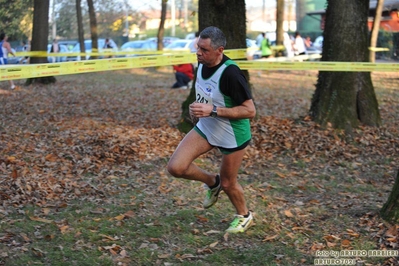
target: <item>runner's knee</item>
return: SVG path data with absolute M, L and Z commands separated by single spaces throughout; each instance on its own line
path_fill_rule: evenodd
M 231 191 L 237 189 L 238 184 L 239 185 L 237 182 L 233 182 L 227 179 L 223 179 L 222 177 L 221 182 L 221 186 L 223 190 L 224 191 L 226 192 Z
M 177 162 L 177 163 L 172 162 L 174 161 L 169 161 L 168 165 L 167 166 L 167 170 L 171 175 L 175 177 L 179 177 L 183 176 L 186 170 L 182 165 Z

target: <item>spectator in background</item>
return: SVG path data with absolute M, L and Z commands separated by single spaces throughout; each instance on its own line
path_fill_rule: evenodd
M 306 50 L 305 43 L 299 32 L 295 32 L 294 46 L 295 54 L 296 55 L 304 55 L 306 54 Z
M 191 84 L 190 84 L 194 77 L 194 68 L 192 64 L 189 63 L 185 64 L 173 65 L 173 69 L 175 74 L 176 82 L 173 84 L 172 89 L 185 89 L 189 88 Z
M 32 49 L 31 48 L 30 40 L 26 41 L 28 42 L 22 41 L 22 43 L 23 49 L 22 47 L 23 52 L 28 52 Z M 20 64 L 24 63 L 24 60 L 26 64 L 29 64 L 30 60 L 30 57 L 29 56 L 26 56 L 22 57 L 19 61 Z
M 261 52 L 262 58 L 267 58 L 271 56 L 272 54 L 272 52 L 268 38 L 266 38 L 265 33 L 262 33 L 262 36 L 263 38 L 260 45 Z
M 293 57 L 294 55 L 293 41 L 291 37 L 288 33 L 284 33 L 284 39 L 283 43 L 286 51 L 286 56 L 289 57 Z
M 313 46 L 313 44 L 311 40 L 310 36 L 307 36 L 304 41 L 305 45 L 305 47 L 307 50 Z
M 113 47 L 113 46 L 111 42 L 107 37 L 105 40 L 104 47 L 102 48 L 107 49 L 112 49 Z
M 256 44 L 259 48 L 261 45 L 262 40 L 265 38 L 265 32 L 264 34 L 263 32 L 259 34 L 256 38 Z
M 102 48 L 107 49 L 112 49 L 114 48 L 112 43 L 110 39 L 108 38 L 106 38 L 105 40 L 104 47 Z M 111 58 L 115 56 L 110 55 L 112 56 L 106 56 L 103 58 Z M 113 52 L 110 50 L 106 51 L 103 52 Z
M 14 52 L 12 51 L 10 43 L 8 41 L 8 37 L 5 33 L 1 33 L 0 36 L 0 48 L 1 46 L 0 53 L 0 65 L 6 65 L 8 62 L 8 55 L 9 53 L 15 56 Z M 11 90 L 14 90 L 16 86 L 15 85 L 13 81 L 14 80 L 9 80 Z
M 54 39 L 50 50 L 50 53 L 59 53 L 60 51 L 60 49 L 57 39 Z M 52 63 L 58 62 L 57 61 L 57 57 L 51 57 Z
M 192 44 L 189 46 L 191 47 L 190 50 L 192 53 L 196 53 L 198 48 L 197 42 L 198 42 L 199 35 L 199 31 L 198 31 L 196 32 L 195 33 L 195 38 L 193 40 Z M 198 67 L 198 62 L 195 62 L 193 65 L 195 69 Z M 190 87 L 189 85 L 188 87 Z
M 196 32 L 195 33 L 195 38 L 193 40 L 192 45 L 191 52 L 197 52 L 198 47 L 197 45 L 199 33 L 198 31 Z

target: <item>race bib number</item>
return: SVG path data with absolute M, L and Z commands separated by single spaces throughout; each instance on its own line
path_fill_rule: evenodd
M 197 83 L 196 90 L 196 102 L 200 103 L 213 104 L 212 97 L 212 89 L 210 88 L 205 88 L 198 84 Z

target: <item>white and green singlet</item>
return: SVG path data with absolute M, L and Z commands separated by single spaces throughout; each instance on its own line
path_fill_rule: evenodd
M 196 93 L 196 102 L 210 104 L 219 107 L 231 108 L 240 105 L 245 101 L 252 98 L 246 79 L 237 65 L 230 59 L 224 55 L 221 63 L 215 67 L 209 68 L 200 63 L 198 67 L 195 87 Z M 230 119 L 222 117 L 205 117 L 200 119 L 196 126 L 212 146 L 228 149 L 233 149 L 239 147 L 251 139 L 250 123 L 249 119 Z

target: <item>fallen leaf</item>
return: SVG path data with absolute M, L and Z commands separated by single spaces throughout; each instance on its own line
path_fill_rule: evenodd
M 294 216 L 290 210 L 284 210 L 285 217 L 286 216 L 290 218 L 293 218 Z
M 280 236 L 277 234 L 270 236 L 266 236 L 262 241 L 262 242 L 266 242 L 274 240 Z
M 124 213 L 124 216 L 128 218 L 133 218 L 135 215 L 133 211 L 126 211 L 128 212 Z
M 217 242 L 212 243 L 209 245 L 212 249 L 213 248 L 218 244 L 218 240 Z
M 120 221 L 124 219 L 126 217 L 124 216 L 126 215 L 123 214 L 119 215 L 113 218 L 116 220 Z
M 342 239 L 341 246 L 346 248 L 349 247 L 350 247 L 351 243 L 351 241 L 346 239 L 344 239 L 343 241 Z
M 50 162 L 54 162 L 58 160 L 56 159 L 58 159 L 56 155 L 52 154 L 49 154 L 45 156 L 45 160 Z
M 51 220 L 47 220 L 49 219 L 42 218 L 35 216 L 29 216 L 29 217 L 31 220 L 45 223 L 53 223 L 53 221 Z

